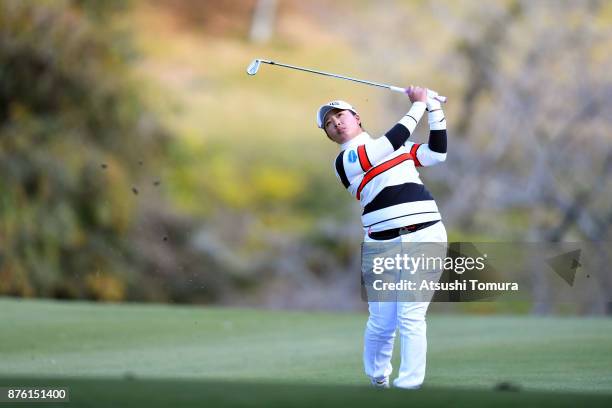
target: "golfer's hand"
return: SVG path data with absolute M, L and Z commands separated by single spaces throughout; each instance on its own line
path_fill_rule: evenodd
M 427 89 L 422 87 L 415 86 L 411 86 L 406 89 L 406 92 L 410 99 L 413 103 L 417 101 L 426 102 L 427 100 Z

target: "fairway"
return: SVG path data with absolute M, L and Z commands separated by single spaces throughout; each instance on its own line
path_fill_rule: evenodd
M 137 388 L 199 389 L 211 398 L 222 383 L 231 388 L 249 387 L 268 391 L 277 396 L 294 388 L 306 394 L 333 394 L 342 390 L 353 396 L 372 393 L 362 372 L 361 351 L 365 314 L 338 314 L 136 304 L 108 304 L 0 299 L 0 385 L 13 385 L 17 379 L 40 379 L 85 378 L 75 396 L 101 392 L 104 383 L 121 394 Z M 567 402 L 575 398 L 594 398 L 592 402 L 608 400 L 612 392 L 612 320 L 601 318 L 478 317 L 431 314 L 428 320 L 428 374 L 424 388 L 418 395 L 471 395 L 484 402 L 491 394 L 511 403 L 514 399 L 547 395 Z M 489 392 L 501 381 L 508 381 L 530 393 Z M 572 398 L 562 397 L 566 393 L 576 393 Z M 395 398 L 396 391 L 383 398 Z

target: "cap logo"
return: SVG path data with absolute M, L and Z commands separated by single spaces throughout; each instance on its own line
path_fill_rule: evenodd
M 336 101 L 333 101 L 327 104 L 330 106 L 338 106 L 340 103 Z

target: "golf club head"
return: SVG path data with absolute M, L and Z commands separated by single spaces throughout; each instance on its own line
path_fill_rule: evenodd
M 249 65 L 246 70 L 248 75 L 255 75 L 257 72 L 261 63 L 259 59 L 254 59 Z

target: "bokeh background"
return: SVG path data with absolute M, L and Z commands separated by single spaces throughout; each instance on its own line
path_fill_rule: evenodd
M 359 296 L 359 246 L 362 238 L 358 205 L 337 182 L 331 164 L 338 150 L 315 125 L 317 106 L 331 99 L 346 99 L 359 109 L 366 129 L 373 135 L 384 134 L 409 107 L 408 97 L 352 83 L 264 65 L 254 78 L 244 71 L 253 58 L 264 58 L 402 86 L 420 83 L 448 96 L 449 155 L 445 164 L 420 171 L 425 183 L 436 198 L 452 241 L 538 242 L 585 241 L 597 242 L 608 265 L 612 212 L 612 3 L 608 1 L 342 1 L 296 0 L 176 1 L 0 0 L 0 295 L 27 298 L 83 299 L 105 301 L 169 302 L 300 309 L 365 310 Z M 500 311 L 539 312 L 530 305 L 482 305 L 460 306 L 484 313 Z M 602 301 L 571 309 L 571 313 L 612 313 L 612 305 Z M 427 128 L 420 124 L 414 139 L 426 142 Z

